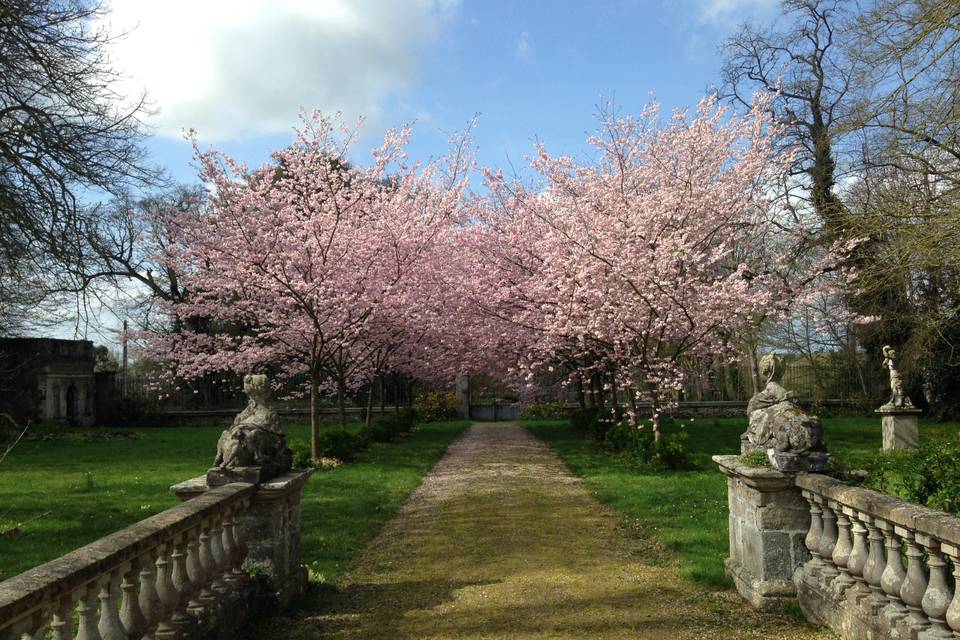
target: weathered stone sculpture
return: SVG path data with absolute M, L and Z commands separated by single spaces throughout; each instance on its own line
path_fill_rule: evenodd
M 212 487 L 237 481 L 259 483 L 291 470 L 292 464 L 292 454 L 286 443 L 286 437 L 276 411 L 267 404 L 270 396 L 269 383 L 265 375 L 249 374 L 244 377 L 244 390 L 249 399 L 247 407 L 235 418 L 232 426 L 223 432 L 218 442 L 218 448 L 213 468 L 207 472 L 207 484 Z
M 891 397 L 888 403 L 880 408 L 914 408 L 910 398 L 906 396 L 904 392 L 902 376 L 896 368 L 896 352 L 891 346 L 887 345 L 882 348 L 884 358 L 882 363 L 883 367 L 889 369 L 889 375 L 891 391 Z
M 915 407 L 905 393 L 902 376 L 896 367 L 896 350 L 886 344 L 881 350 L 884 357 L 882 364 L 889 372 L 891 395 L 890 400 L 876 411 L 882 415 L 882 441 L 884 450 L 907 449 L 917 448 L 919 437 L 918 415 L 922 412 Z
M 786 367 L 783 359 L 775 354 L 767 354 L 760 361 L 760 373 L 766 381 L 765 388 L 753 396 L 748 404 L 749 428 L 741 437 L 743 454 L 757 449 L 766 453 L 773 467 L 781 471 L 818 471 L 824 469 L 829 458 L 825 451 L 822 435 L 822 426 L 819 418 L 803 411 L 795 402 L 795 395 L 780 385 Z

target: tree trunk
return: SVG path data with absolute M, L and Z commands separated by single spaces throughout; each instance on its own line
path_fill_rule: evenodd
M 371 379 L 369 387 L 367 400 L 366 415 L 366 425 L 369 427 L 372 423 L 372 417 L 373 401 L 375 385 L 375 381 Z
M 346 401 L 346 391 L 345 384 L 342 377 L 338 377 L 337 384 L 337 389 L 339 413 L 339 421 L 342 429 L 346 429 L 347 420 Z
M 613 404 L 615 422 L 618 423 L 622 420 L 622 414 L 617 384 L 614 376 L 611 376 L 611 396 Z
M 379 399 L 379 403 L 380 415 L 382 416 L 385 411 L 385 398 L 386 388 L 385 377 L 381 374 L 378 378 Z
M 319 377 L 316 373 L 312 373 L 310 387 L 310 415 L 311 437 L 311 458 L 317 461 L 320 457 L 319 446 L 319 426 L 320 422 L 319 409 Z
M 578 372 L 576 380 L 576 390 L 578 402 L 581 409 L 585 409 L 587 407 L 582 378 Z
M 603 380 L 602 375 L 594 374 L 592 378 L 595 391 L 596 402 L 602 414 L 606 410 L 605 403 L 605 393 L 603 387 Z

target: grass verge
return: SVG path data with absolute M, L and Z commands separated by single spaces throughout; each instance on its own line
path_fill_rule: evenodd
M 0 577 L 1 581 L 177 504 L 168 486 L 203 473 L 211 464 L 222 427 L 198 427 L 157 428 L 123 431 L 103 429 L 67 430 L 54 439 L 22 441 L 0 466 L 0 533 Z M 375 445 L 351 462 L 334 470 L 316 474 L 306 486 L 303 498 L 303 558 L 313 571 L 325 576 L 333 575 L 353 551 L 375 535 L 381 522 L 396 510 L 418 481 L 468 423 L 426 423 L 395 442 Z M 309 439 L 308 425 L 287 425 L 288 439 Z M 348 429 L 359 430 L 360 422 L 350 424 Z
M 529 420 L 521 423 L 552 447 L 577 476 L 581 476 L 597 500 L 622 514 L 630 527 L 639 529 L 673 554 L 682 575 L 701 585 L 713 588 L 725 588 L 732 585 L 722 570 L 728 547 L 726 482 L 710 458 L 713 454 L 739 454 L 739 436 L 748 426 L 745 418 L 687 420 L 668 426 L 667 432 L 682 430 L 689 434 L 690 465 L 687 469 L 674 471 L 654 471 L 637 468 L 612 456 L 574 431 L 566 420 Z M 826 445 L 842 465 L 850 467 L 863 463 L 881 449 L 880 418 L 843 417 L 823 419 Z M 921 422 L 921 437 L 939 437 L 957 433 L 958 423 L 929 423 Z

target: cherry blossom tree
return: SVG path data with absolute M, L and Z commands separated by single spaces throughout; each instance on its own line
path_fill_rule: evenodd
M 487 336 L 482 348 L 495 349 L 499 339 L 524 346 L 524 352 L 512 365 L 529 381 L 540 370 L 566 367 L 572 379 L 599 380 L 605 390 L 625 389 L 631 408 L 638 399 L 652 403 L 653 429 L 658 438 L 661 414 L 673 405 L 684 380 L 684 359 L 707 358 L 723 361 L 736 357 L 734 338 L 764 315 L 782 313 L 823 268 L 823 263 L 803 275 L 789 269 L 772 249 L 795 240 L 802 230 L 787 228 L 777 217 L 772 184 L 783 172 L 787 158 L 775 156 L 766 98 L 758 97 L 750 112 L 737 116 L 711 98 L 703 99 L 693 115 L 678 111 L 663 125 L 656 104 L 636 117 L 607 113 L 601 117 L 600 133 L 588 140 L 596 152 L 596 160 L 585 163 L 551 155 L 541 144 L 530 162 L 540 181 L 532 186 L 505 179 L 501 172 L 486 172 L 490 196 L 458 247 L 461 258 L 453 286 L 485 320 L 481 328 L 466 318 L 460 332 Z
M 183 286 L 190 292 L 186 300 L 166 303 L 172 331 L 148 334 L 147 353 L 170 362 L 173 375 L 188 379 L 226 370 L 242 372 L 270 367 L 286 378 L 308 374 L 314 453 L 317 457 L 318 403 L 321 392 L 337 392 L 341 423 L 346 421 L 345 396 L 369 378 L 386 341 L 397 337 L 384 329 L 384 320 L 406 295 L 405 281 L 439 232 L 457 217 L 466 184 L 463 174 L 470 161 L 462 143 L 449 157 L 424 165 L 408 162 L 404 152 L 411 130 L 389 131 L 368 167 L 347 163 L 360 128 L 347 128 L 338 120 L 315 113 L 307 117 L 292 146 L 272 154 L 272 162 L 254 171 L 215 150 L 201 151 L 194 140 L 201 176 L 211 194 L 205 211 L 176 217 L 177 241 L 162 258 L 181 276 Z

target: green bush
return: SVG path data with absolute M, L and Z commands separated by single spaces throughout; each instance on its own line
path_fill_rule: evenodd
M 304 468 L 314 466 L 311 456 L 311 449 L 309 441 L 299 439 L 289 441 L 289 447 L 293 455 L 293 468 Z
M 455 393 L 451 391 L 432 391 L 424 395 L 418 395 L 414 401 L 414 410 L 417 418 L 424 422 L 432 422 L 448 420 L 455 418 L 457 413 L 457 401 Z
M 360 434 L 367 442 L 386 442 L 412 430 L 416 421 L 416 416 L 413 410 L 409 408 L 403 408 L 395 412 L 384 414 L 374 419 L 371 425 L 361 429 Z
M 881 453 L 868 465 L 865 486 L 917 503 L 960 516 L 960 438 L 923 441 L 915 451 L 896 451 Z
M 557 401 L 542 402 L 525 405 L 522 410 L 520 416 L 523 419 L 534 419 L 538 418 L 547 419 L 561 419 L 566 417 L 570 414 L 565 400 L 555 400 Z
M 655 440 L 652 427 L 646 426 L 640 428 L 630 425 L 627 420 L 607 430 L 603 439 L 604 448 L 635 464 L 672 469 L 684 468 L 688 464 L 687 433 L 662 434 L 659 442 Z
M 386 426 L 382 423 L 382 418 L 377 418 L 369 425 L 364 425 L 359 431 L 358 436 L 368 445 L 377 442 L 387 442 L 391 439 L 390 432 Z
M 320 457 L 333 458 L 343 461 L 348 461 L 352 459 L 356 453 L 364 448 L 364 442 L 359 436 L 342 429 L 331 429 L 321 433 L 318 439 L 318 446 Z
M 582 435 L 586 435 L 591 433 L 593 423 L 598 419 L 599 413 L 599 409 L 592 407 L 578 409 L 572 412 L 570 416 L 571 424 L 576 431 Z

